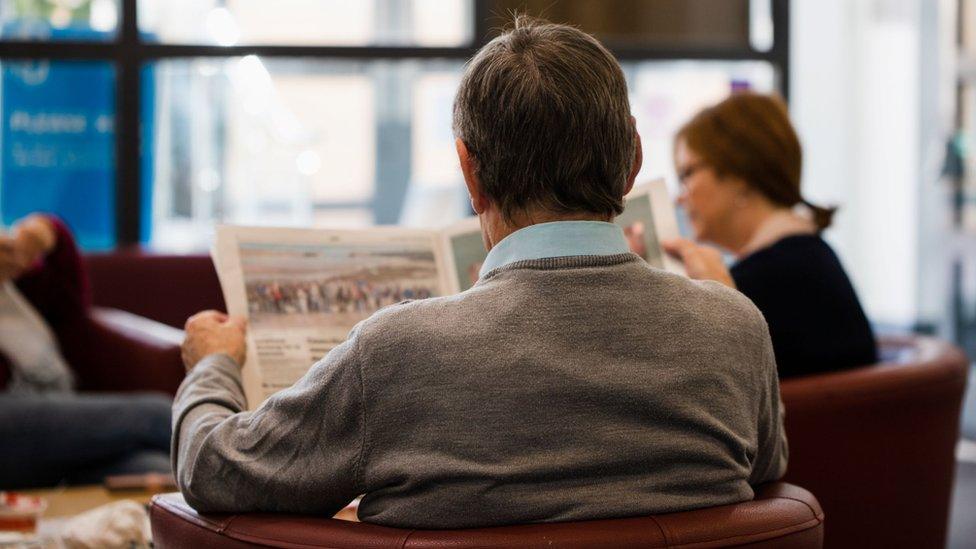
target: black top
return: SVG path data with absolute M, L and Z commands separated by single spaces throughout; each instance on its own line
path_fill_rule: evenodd
M 826 242 L 816 235 L 797 235 L 787 237 L 744 258 L 731 268 L 731 274 L 739 290 L 751 299 L 764 315 L 768 324 L 779 372 L 780 378 L 844 369 L 876 362 L 877 354 L 874 336 L 854 290 L 836 255 Z

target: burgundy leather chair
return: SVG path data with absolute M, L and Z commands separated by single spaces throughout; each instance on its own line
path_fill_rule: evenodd
M 185 374 L 180 352 L 181 331 L 151 320 L 120 310 L 94 307 L 86 317 L 70 324 L 66 330 L 70 335 L 70 345 L 61 349 L 72 369 L 78 390 L 88 392 L 102 392 L 155 391 L 174 395 Z M 9 375 L 9 367 L 4 358 L 0 356 L 0 379 L 6 381 Z
M 157 391 L 174 395 L 185 375 L 180 350 L 183 332 L 162 324 L 124 311 L 97 307 L 92 310 L 88 321 L 77 326 L 76 338 L 88 344 L 76 345 L 68 357 L 77 377 L 78 389 L 85 391 Z
M 185 375 L 179 347 L 183 335 L 181 331 L 125 310 L 114 309 L 96 301 L 91 307 L 86 264 L 78 264 L 79 258 L 65 226 L 56 223 L 60 243 L 42 265 L 29 271 L 18 282 L 18 287 L 44 316 L 50 315 L 51 327 L 64 357 L 72 369 L 78 390 L 88 392 L 156 391 L 173 394 Z M 114 282 L 115 288 L 129 288 L 141 294 L 144 302 L 166 301 L 147 298 L 147 294 L 138 289 L 139 281 L 124 278 L 129 274 L 120 260 L 117 271 L 120 279 Z M 0 354 L 0 390 L 9 382 L 11 373 L 8 357 Z M 100 280 L 102 287 L 108 287 L 114 281 L 106 281 L 103 276 Z
M 363 548 L 441 549 L 550 547 L 555 548 L 694 548 L 747 546 L 751 548 L 821 548 L 824 529 L 824 515 L 815 497 L 802 488 L 782 482 L 764 486 L 750 502 L 678 513 L 629 518 L 546 524 L 532 524 L 461 530 L 419 530 L 394 528 L 329 518 L 266 514 L 200 515 L 187 505 L 179 494 L 167 494 L 154 497 L 150 511 L 154 545 L 158 549 L 207 547 L 217 549 L 268 547 L 308 548 L 325 547 L 334 549 Z
M 880 345 L 883 363 L 852 370 L 785 380 L 781 384 L 790 454 L 785 481 L 801 485 L 815 493 L 831 522 L 825 532 L 825 548 L 945 548 L 955 465 L 955 449 L 958 438 L 960 412 L 969 363 L 960 349 L 943 341 L 926 337 L 882 338 Z
M 91 283 L 93 302 L 99 306 L 124 310 L 181 329 L 189 316 L 204 309 L 226 310 L 219 283 L 211 258 L 207 255 L 167 255 L 148 253 L 135 248 L 108 253 L 87 255 L 84 259 Z

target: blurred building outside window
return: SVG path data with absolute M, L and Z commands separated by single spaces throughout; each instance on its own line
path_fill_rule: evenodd
M 303 45 L 358 46 L 380 45 L 448 47 L 465 45 L 472 39 L 471 0 L 276 0 L 271 8 L 268 2 L 259 0 L 138 0 L 139 30 L 150 40 L 161 43 L 231 45 Z

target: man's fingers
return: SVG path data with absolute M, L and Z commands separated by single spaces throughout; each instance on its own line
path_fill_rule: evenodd
M 247 322 L 245 318 L 241 316 L 231 316 L 226 318 L 226 323 L 228 326 L 236 328 L 242 331 L 245 331 L 247 326 Z
M 190 318 L 191 320 L 196 319 L 211 318 L 216 320 L 221 321 L 225 320 L 227 315 L 219 311 L 213 310 L 205 310 L 195 314 Z
M 205 310 L 207 311 L 202 311 L 195 314 L 188 319 L 185 325 L 186 329 L 193 324 L 208 322 L 216 323 L 226 321 L 227 315 L 218 311 L 212 310 Z

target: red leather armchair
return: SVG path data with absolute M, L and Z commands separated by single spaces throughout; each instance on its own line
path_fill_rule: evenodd
M 78 382 L 78 389 L 86 391 L 157 391 L 174 395 L 185 375 L 180 352 L 180 345 L 183 335 L 182 331 L 124 311 L 104 308 L 93 308 L 88 320 L 77 327 L 73 337 L 84 344 L 74 345 L 66 356 L 74 368 Z
M 556 548 L 691 548 L 743 546 L 758 548 L 818 548 L 822 546 L 824 515 L 815 497 L 803 488 L 783 483 L 774 483 L 758 491 L 755 501 L 687 512 L 642 517 L 566 523 L 536 524 L 462 530 L 422 530 L 400 529 L 328 518 L 259 514 L 227 515 L 200 515 L 187 505 L 179 494 L 156 495 L 150 509 L 154 546 L 160 549 L 199 547 L 236 549 L 262 547 L 392 548 L 435 549 L 551 547 Z
M 175 393 L 185 374 L 180 352 L 180 344 L 183 334 L 181 330 L 120 310 L 94 307 L 83 316 L 65 325 L 62 330 L 61 351 L 73 369 L 77 390 L 89 392 L 153 391 L 171 394 Z M 5 356 L 0 355 L 0 389 L 6 383 L 9 375 L 9 365 Z
M 88 272 L 68 229 L 61 221 L 51 218 L 57 239 L 54 250 L 16 279 L 17 288 L 47 321 L 58 343 L 61 352 L 73 371 L 77 387 L 80 391 L 156 391 L 173 394 L 184 376 L 179 346 L 183 333 L 164 324 L 120 310 L 107 308 L 102 303 L 92 307 Z M 9 382 L 12 371 L 8 357 L 0 352 L 0 390 Z M 122 279 L 115 281 L 121 288 L 138 288 L 139 282 L 128 278 L 125 265 L 120 262 L 118 271 Z M 143 292 L 144 301 L 155 302 Z
M 124 310 L 181 329 L 188 317 L 202 310 L 211 309 L 226 311 L 219 282 L 211 258 L 206 255 L 167 255 L 147 253 L 135 249 L 86 256 L 84 260 L 91 282 L 93 302 L 99 306 Z
M 816 494 L 830 520 L 824 547 L 835 548 L 944 548 L 946 541 L 962 397 L 965 389 L 968 360 L 958 348 L 943 341 L 925 337 L 883 338 L 880 343 L 883 363 L 853 370 L 785 380 L 780 385 L 786 412 L 785 420 L 790 449 L 788 470 L 784 480 L 804 486 Z
M 61 351 L 72 369 L 78 391 L 98 392 L 155 391 L 174 395 L 185 374 L 180 353 L 182 331 L 124 311 L 102 308 L 93 308 L 82 317 L 74 320 L 62 328 Z M 0 389 L 7 382 L 10 372 L 6 356 L 0 354 Z
M 175 394 L 185 374 L 180 353 L 180 345 L 184 332 L 161 323 L 120 310 L 101 307 L 92 307 L 76 317 L 61 320 L 58 331 L 60 348 L 74 375 L 77 389 L 81 391 L 152 391 Z M 10 366 L 7 357 L 0 353 L 0 390 L 9 382 Z

